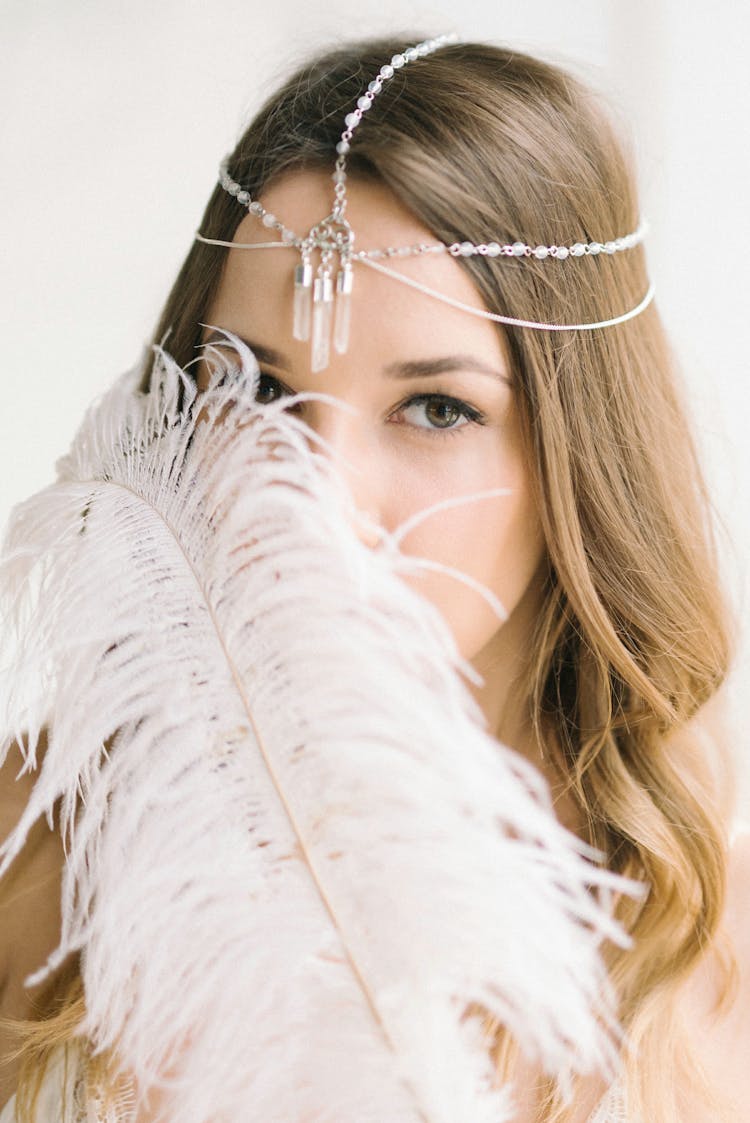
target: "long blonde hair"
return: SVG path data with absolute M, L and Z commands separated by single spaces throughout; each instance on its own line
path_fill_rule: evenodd
M 537 622 L 528 685 L 529 708 L 538 737 L 557 762 L 587 825 L 588 838 L 607 854 L 610 867 L 646 879 L 652 889 L 644 904 L 621 903 L 621 917 L 635 938 L 632 949 L 610 951 L 610 965 L 632 1049 L 625 1058 L 631 1107 L 646 1119 L 677 1120 L 676 1087 L 685 1072 L 684 1052 L 671 1033 L 671 999 L 716 934 L 725 896 L 726 842 L 714 775 L 691 722 L 725 679 L 730 655 L 727 616 L 717 574 L 710 507 L 656 304 L 628 323 L 596 332 L 559 333 L 505 327 L 550 562 L 544 604 Z M 349 172 L 383 181 L 440 240 L 513 241 L 548 244 L 610 239 L 635 229 L 640 218 L 630 159 L 597 95 L 559 68 L 509 48 L 460 42 L 397 74 L 366 116 L 349 153 Z M 235 147 L 229 172 L 254 195 L 291 168 L 330 166 L 345 114 L 384 61 L 420 35 L 353 42 L 315 57 L 295 72 L 261 109 Z M 609 318 L 637 304 L 648 287 L 644 250 L 641 246 L 623 253 L 561 261 L 460 258 L 490 310 L 537 321 L 575 323 Z M 203 322 L 217 288 L 228 251 L 196 242 L 187 255 L 154 333 L 183 366 L 198 356 Z M 204 236 L 230 240 L 245 211 L 217 185 L 200 224 Z M 63 1015 L 37 1028 L 27 1050 L 29 1065 L 71 1030 Z M 499 1071 L 512 1073 L 515 1053 L 499 1026 L 491 1026 Z M 563 1123 L 571 1116 L 550 1082 L 543 1119 Z

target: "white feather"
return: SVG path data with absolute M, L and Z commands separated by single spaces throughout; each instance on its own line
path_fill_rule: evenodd
M 0 563 L 4 635 L 0 761 L 14 738 L 25 737 L 27 768 L 34 768 L 38 734 L 49 725 L 49 747 L 22 820 L 0 850 L 0 874 L 8 868 L 35 820 L 62 796 L 61 824 L 67 843 L 61 943 L 36 980 L 80 948 L 87 1012 L 82 1028 L 99 1048 L 114 1047 L 144 1094 L 152 1083 L 168 1087 L 163 1118 L 181 1123 L 258 1120 L 264 1123 L 497 1123 L 513 1117 L 507 1089 L 490 1088 L 491 1064 L 476 1019 L 463 1019 L 467 1004 L 478 1001 L 507 1025 L 528 1052 L 565 1083 L 570 1069 L 611 1071 L 617 1033 L 599 950 L 602 938 L 625 939 L 597 897 L 634 888 L 598 867 L 593 854 L 556 822 L 541 775 L 490 736 L 461 675 L 469 674 L 439 613 L 397 575 L 414 567 L 393 538 L 376 551 L 361 544 L 331 459 L 313 450 L 313 434 L 280 404 L 256 405 L 257 368 L 251 353 L 231 336 L 241 361 L 234 369 L 216 368 L 204 395 L 163 351 L 151 394 L 138 393 L 139 370 L 126 374 L 91 407 L 53 485 L 14 509 Z

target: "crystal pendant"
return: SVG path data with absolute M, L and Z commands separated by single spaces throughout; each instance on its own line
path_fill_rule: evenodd
M 310 336 L 313 280 L 312 279 L 312 266 L 309 261 L 304 261 L 299 265 L 295 267 L 294 280 L 293 338 L 303 341 L 309 340 Z
M 312 334 L 312 353 L 311 368 L 313 372 L 323 370 L 328 366 L 330 354 L 330 345 L 331 323 L 333 307 L 333 284 L 330 274 L 325 273 L 315 278 L 314 288 Z
M 351 316 L 351 294 L 353 286 L 353 270 L 350 262 L 344 262 L 337 274 L 335 310 L 333 339 L 335 348 L 338 353 L 346 353 L 349 341 Z

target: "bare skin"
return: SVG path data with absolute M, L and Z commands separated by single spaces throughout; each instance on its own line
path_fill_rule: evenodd
M 41 819 L 34 825 L 23 851 L 0 883 L 0 1018 L 34 1018 L 38 990 L 31 991 L 24 987 L 23 980 L 41 965 L 57 945 L 60 928 L 60 881 L 64 855 L 59 833 L 50 830 L 45 820 Z M 16 780 L 22 761 L 20 751 L 14 746 L 0 772 L 0 837 L 5 838 L 18 820 L 27 801 L 36 776 L 32 774 Z M 14 1091 L 18 1076 L 18 1064 L 8 1060 L 12 1042 L 11 1033 L 0 1026 L 0 1102 L 0 1107 Z

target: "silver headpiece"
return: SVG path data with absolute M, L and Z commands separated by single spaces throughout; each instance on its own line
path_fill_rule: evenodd
M 268 242 L 243 243 L 207 238 L 197 232 L 195 238 L 203 243 L 237 249 L 292 248 L 301 255 L 294 272 L 293 337 L 301 341 L 312 339 L 311 370 L 322 370 L 329 364 L 331 328 L 333 322 L 333 344 L 337 352 L 346 353 L 349 337 L 354 263 L 364 264 L 423 293 L 470 313 L 502 324 L 551 331 L 599 329 L 621 323 L 639 314 L 651 301 L 655 291 L 652 283 L 638 305 L 622 314 L 603 321 L 578 324 L 549 324 L 505 316 L 467 305 L 386 266 L 383 260 L 420 254 L 447 253 L 457 257 L 480 256 L 562 260 L 602 254 L 611 255 L 631 248 L 642 241 L 647 227 L 643 221 L 634 232 L 601 242 L 574 241 L 569 245 L 531 245 L 519 239 L 511 243 L 458 241 L 450 244 L 440 242 L 354 251 L 355 234 L 346 217 L 346 160 L 355 130 L 385 85 L 400 68 L 458 39 L 451 33 L 410 46 L 381 67 L 344 121 L 345 127 L 336 146 L 337 157 L 332 177 L 334 184 L 334 200 L 331 212 L 302 236 L 289 228 L 228 174 L 229 156 L 221 162 L 219 183 L 268 229 L 278 231 L 279 239 Z M 320 250 L 320 261 L 314 278 L 311 257 L 314 249 Z M 334 256 L 338 259 L 335 283 L 333 276 Z

